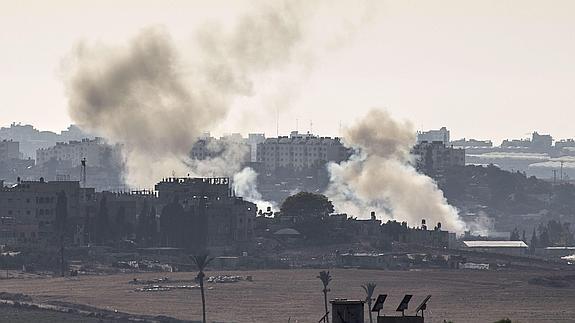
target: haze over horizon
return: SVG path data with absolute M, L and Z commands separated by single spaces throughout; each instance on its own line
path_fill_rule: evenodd
M 569 59 L 575 55 L 575 22 L 571 17 L 575 4 L 568 1 L 470 1 L 465 2 L 445 0 L 431 3 L 423 1 L 383 1 L 377 5 L 368 22 L 337 50 L 326 52 L 307 75 L 270 81 L 271 87 L 286 88 L 285 108 L 279 114 L 281 135 L 297 129 L 331 136 L 340 135 L 340 124 L 345 127 L 374 107 L 385 107 L 394 117 L 411 121 L 417 129 L 435 129 L 446 125 L 452 132 L 452 138 L 491 139 L 497 145 L 504 138 L 527 138 L 531 132 L 550 133 L 557 139 L 575 137 L 568 122 L 575 117 L 575 109 L 570 109 L 575 97 L 571 90 L 575 82 L 575 68 Z M 157 1 L 126 1 L 120 4 L 110 1 L 76 3 L 72 1 L 58 0 L 58 5 L 27 1 L 0 5 L 0 39 L 4 45 L 0 57 L 0 87 L 12 89 L 0 95 L 0 126 L 15 122 L 30 123 L 40 129 L 61 131 L 71 122 L 67 112 L 67 100 L 61 75 L 62 66 L 71 51 L 79 42 L 123 44 L 148 26 L 163 26 L 186 55 L 194 55 L 188 44 L 194 31 L 208 22 L 231 23 L 251 7 L 248 1 L 172 1 L 169 5 Z M 271 112 L 247 127 L 236 122 L 238 116 L 231 113 L 219 129 L 205 129 L 215 134 L 226 132 L 265 132 L 269 137 L 276 134 L 275 102 L 268 100 L 278 88 L 233 103 L 237 106 L 254 106 L 253 110 L 266 109 Z

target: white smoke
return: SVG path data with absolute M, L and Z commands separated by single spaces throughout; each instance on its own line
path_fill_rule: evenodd
M 233 178 L 233 187 L 236 194 L 237 195 L 242 197 L 246 200 L 256 204 L 261 211 L 265 212 L 269 206 L 273 211 L 279 209 L 276 203 L 263 200 L 262 195 L 258 192 L 257 187 L 257 178 L 258 174 L 250 167 L 245 167 L 243 170 L 235 174 Z
M 366 216 L 373 210 L 385 218 L 408 222 L 413 225 L 418 224 L 424 218 L 430 226 L 440 222 L 445 229 L 461 233 L 465 228 L 464 222 L 459 218 L 457 210 L 448 204 L 442 193 L 432 179 L 417 172 L 412 165 L 413 157 L 409 152 L 415 143 L 415 132 L 411 124 L 398 122 L 392 119 L 386 111 L 372 110 L 344 133 L 344 144 L 355 151 L 349 161 L 329 165 L 331 179 L 326 194 L 333 202 L 337 211 L 355 215 L 359 217 Z

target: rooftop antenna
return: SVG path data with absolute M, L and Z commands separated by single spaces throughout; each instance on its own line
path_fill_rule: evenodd
M 299 121 L 297 117 L 296 119 L 296 130 L 295 128 L 296 132 L 300 129 L 298 129 L 298 125 Z
M 313 123 L 311 119 L 310 120 L 310 134 L 313 134 Z
M 86 158 L 83 158 L 81 161 L 82 179 L 83 188 L 84 187 L 86 187 Z

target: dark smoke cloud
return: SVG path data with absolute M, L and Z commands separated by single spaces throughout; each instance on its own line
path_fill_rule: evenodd
M 227 118 L 234 101 L 241 97 L 257 95 L 261 84 L 268 86 L 270 76 L 280 75 L 285 69 L 305 71 L 312 65 L 318 53 L 349 36 L 351 30 L 363 22 L 364 10 L 343 10 L 330 2 L 322 1 L 280 1 L 259 3 L 251 13 L 240 18 L 230 31 L 217 24 L 206 24 L 194 33 L 193 53 L 183 56 L 166 31 L 161 28 L 144 29 L 123 47 L 111 47 L 98 44 L 80 43 L 66 60 L 64 72 L 71 118 L 82 128 L 123 144 L 125 162 L 127 166 L 126 181 L 131 186 L 148 187 L 161 178 L 174 172 L 178 175 L 193 174 L 227 175 L 239 171 L 239 163 L 243 159 L 240 153 L 231 152 L 220 162 L 199 163 L 189 160 L 189 152 L 196 139 L 205 131 L 217 127 Z M 256 113 L 250 112 L 254 119 L 271 112 Z M 270 108 L 272 115 L 278 106 Z M 366 7 L 355 5 L 354 9 Z

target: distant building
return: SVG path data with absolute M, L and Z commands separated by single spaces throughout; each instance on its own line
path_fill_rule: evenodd
M 522 255 L 526 253 L 528 249 L 528 245 L 522 241 L 463 241 L 464 249 L 467 249 L 480 252 L 497 253 L 511 255 Z
M 532 135 L 532 139 L 531 144 L 532 142 L 531 148 L 537 151 L 548 151 L 552 148 L 553 140 L 552 136 L 547 134 L 545 135 L 541 135 L 534 131 Z
M 437 130 L 421 131 L 417 132 L 417 143 L 429 142 L 441 142 L 445 145 L 449 145 L 450 141 L 450 131 L 445 127 L 440 128 L 442 129 Z
M 515 139 L 511 140 L 507 139 L 502 142 L 501 148 L 508 148 L 521 149 L 519 148 L 527 149 L 534 152 L 549 152 L 552 148 L 553 143 L 553 139 L 551 135 L 541 135 L 537 132 L 532 132 L 532 139 Z
M 451 146 L 455 147 L 456 148 L 467 148 L 465 149 L 474 148 L 492 148 L 493 144 L 491 140 L 484 140 L 468 139 L 462 138 L 462 139 L 451 141 Z
M 250 162 L 251 158 L 250 151 L 251 147 L 246 139 L 241 136 L 241 134 L 236 133 L 229 135 L 220 137 L 219 139 L 212 137 L 208 134 L 206 134 L 198 139 L 194 144 L 191 151 L 191 158 L 198 160 L 205 160 L 220 157 L 226 154 L 233 154 L 235 158 L 240 158 L 245 163 Z
M 7 161 L 16 159 L 20 159 L 20 157 L 19 142 L 11 140 L 3 140 L 1 141 L 0 142 L 0 161 Z
M 83 132 L 76 125 L 71 125 L 68 129 L 63 131 L 59 134 L 49 131 L 40 131 L 31 125 L 22 125 L 18 123 L 13 123 L 8 127 L 0 127 L 0 139 L 11 139 L 20 143 L 20 152 L 23 153 L 23 158 L 34 158 L 36 151 L 41 148 L 47 148 L 54 145 L 58 142 L 65 142 L 73 140 L 80 140 L 83 138 L 93 138 L 88 134 Z
M 208 248 L 215 253 L 235 245 L 248 242 L 253 238 L 257 206 L 234 195 L 229 178 L 167 178 L 156 185 L 160 204 L 164 205 L 160 219 L 160 223 L 171 216 L 163 211 L 168 209 L 175 202 L 181 205 L 185 213 L 181 225 L 185 228 L 189 228 L 184 237 L 184 245 L 177 245 L 176 240 L 164 235 L 161 242 L 170 247 L 199 248 Z
M 554 145 L 557 148 L 561 150 L 566 148 L 570 148 L 571 150 L 575 149 L 575 140 L 573 139 L 561 139 L 563 140 L 556 141 Z
M 338 163 L 349 158 L 349 153 L 348 149 L 344 147 L 339 138 L 321 137 L 310 134 L 301 134 L 294 130 L 289 137 L 285 136 L 281 136 L 277 138 L 268 138 L 263 142 L 258 144 L 257 155 L 257 162 L 262 163 L 266 172 L 273 172 L 280 168 L 285 168 L 297 171 L 314 167 L 322 166 L 329 162 L 334 162 Z
M 264 142 L 266 138 L 265 139 L 265 134 L 261 133 L 252 133 L 248 135 L 247 143 L 250 145 L 250 161 L 253 162 L 257 162 L 257 149 L 258 145 Z
M 4 219 L 0 225 L 0 231 L 10 231 L 17 235 L 19 242 L 25 242 L 44 241 L 49 238 L 53 232 L 53 224 L 56 216 L 55 212 L 57 196 L 61 191 L 66 194 L 68 205 L 68 222 L 72 228 L 83 225 L 86 210 L 85 205 L 94 198 L 94 189 L 81 188 L 78 181 L 59 181 L 47 182 L 42 179 L 38 181 L 21 181 L 12 187 L 6 187 L 0 188 L 0 218 Z
M 414 146 L 412 153 L 417 156 L 416 165 L 417 169 L 429 175 L 441 173 L 453 167 L 460 166 L 465 166 L 465 149 L 445 146 L 442 142 L 438 141 L 432 142 L 426 142 L 424 141 Z
M 66 162 L 69 167 L 79 166 L 84 158 L 91 167 L 109 167 L 119 160 L 120 148 L 118 145 L 114 146 L 108 144 L 101 138 L 83 139 L 80 141 L 59 142 L 54 146 L 47 148 L 41 148 L 36 151 L 36 163 L 39 167 L 51 161 Z

